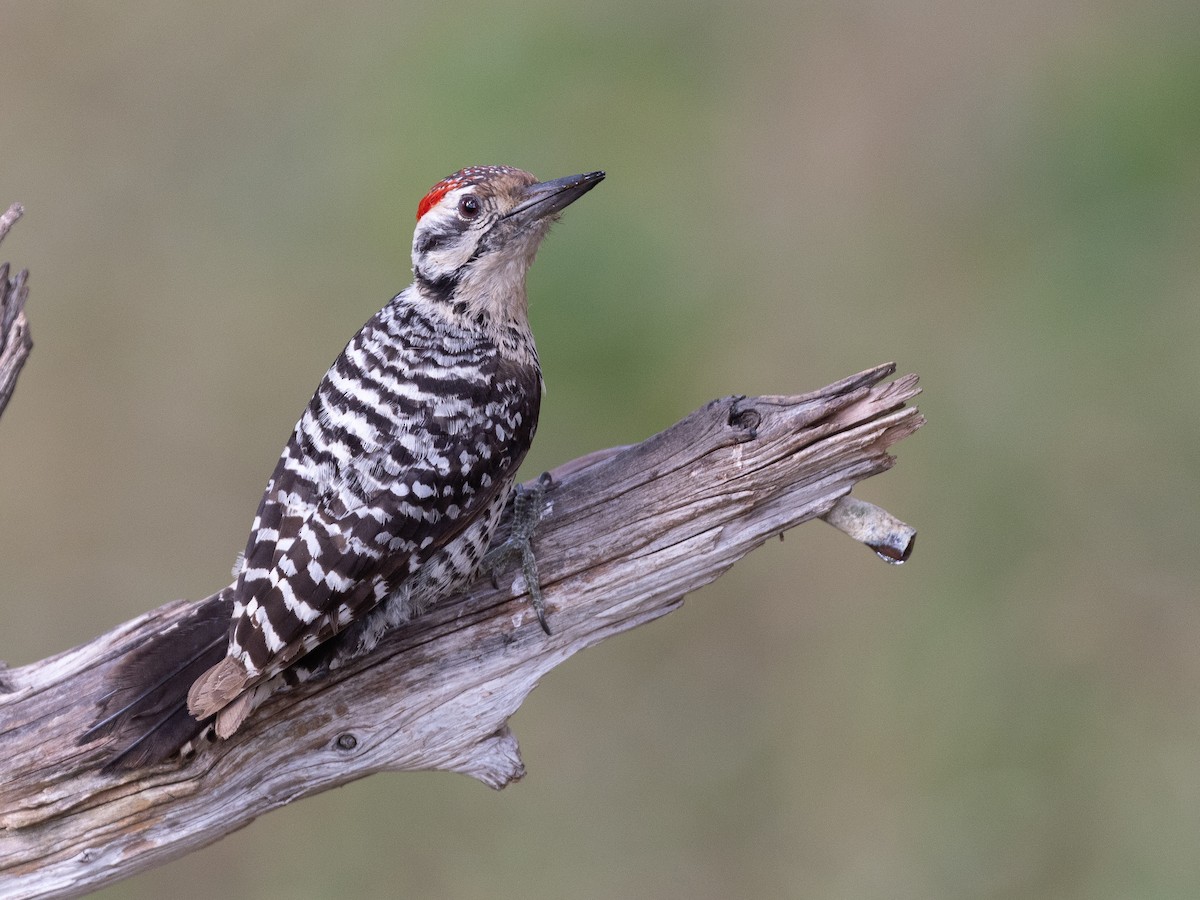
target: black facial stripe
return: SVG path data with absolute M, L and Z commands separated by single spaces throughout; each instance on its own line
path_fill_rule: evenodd
M 446 240 L 448 236 L 443 233 L 431 232 L 425 232 L 417 241 L 414 249 L 417 254 L 425 254 L 440 247 Z
M 465 224 L 453 221 L 448 223 L 448 227 L 440 229 L 431 229 L 421 234 L 417 240 L 414 249 L 417 254 L 423 255 L 440 248 L 450 241 L 460 236 L 465 227 Z
M 444 303 L 450 303 L 453 299 L 459 283 L 462 271 L 461 269 L 455 272 L 432 279 L 424 275 L 419 270 L 415 274 L 416 280 L 426 296 Z

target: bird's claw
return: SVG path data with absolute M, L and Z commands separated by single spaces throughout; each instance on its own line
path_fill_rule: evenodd
M 552 633 L 546 618 L 544 597 L 541 590 L 535 555 L 532 546 L 532 536 L 542 517 L 545 493 L 553 483 L 550 473 L 544 472 L 531 487 L 517 485 L 515 494 L 511 527 L 509 537 L 502 543 L 493 547 L 484 557 L 482 565 L 490 574 L 493 586 L 498 587 L 499 572 L 512 556 L 519 558 L 523 577 L 541 628 L 548 635 Z

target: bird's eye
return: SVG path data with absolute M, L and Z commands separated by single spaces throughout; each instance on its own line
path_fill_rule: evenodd
M 469 220 L 478 217 L 482 210 L 482 205 L 477 197 L 473 195 L 466 195 L 460 199 L 458 206 L 458 212 L 464 218 Z

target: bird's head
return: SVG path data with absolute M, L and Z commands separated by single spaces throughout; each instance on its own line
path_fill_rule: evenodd
M 523 170 L 502 166 L 476 166 L 460 170 L 434 186 L 419 204 L 412 253 L 416 285 L 428 299 L 447 304 L 455 313 L 504 319 L 525 318 L 525 277 L 543 237 L 564 208 L 600 182 L 606 174 L 599 171 L 542 182 Z

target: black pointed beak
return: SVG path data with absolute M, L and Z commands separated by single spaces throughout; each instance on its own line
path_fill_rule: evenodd
M 589 173 L 569 176 L 550 181 L 533 184 L 525 189 L 523 199 L 505 218 L 515 218 L 519 221 L 529 222 L 545 218 L 559 212 L 589 191 L 605 178 L 605 171 L 595 171 Z

